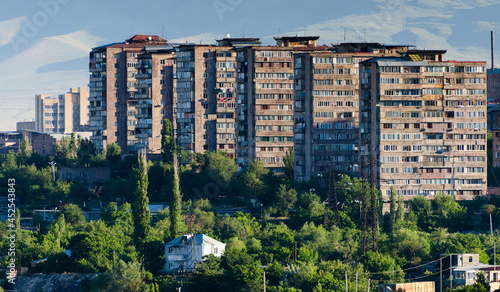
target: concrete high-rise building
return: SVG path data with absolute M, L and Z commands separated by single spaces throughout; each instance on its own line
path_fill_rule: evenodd
M 415 196 L 426 196 L 431 198 L 440 192 L 454 196 L 456 200 L 469 199 L 486 194 L 486 119 L 486 62 L 471 62 L 443 61 L 444 51 L 423 51 L 411 50 L 406 53 L 404 58 L 374 58 L 360 63 L 360 168 L 364 171 L 363 175 L 373 182 L 381 190 L 384 201 L 388 199 L 392 187 L 407 200 Z
M 236 94 L 236 53 L 231 46 L 220 43 L 218 46 L 208 45 L 180 45 L 176 54 L 176 105 L 175 112 L 177 139 L 180 146 L 184 149 L 202 153 L 206 151 L 220 150 L 226 152 L 231 157 L 235 158 L 236 151 L 235 146 Z
M 163 118 L 167 118 L 173 121 L 174 84 L 173 83 L 175 71 L 175 54 L 174 49 L 170 46 L 146 46 L 138 57 L 137 73 L 135 76 L 137 80 L 137 91 L 134 96 L 137 101 L 136 108 L 137 112 L 135 117 L 137 122 L 127 124 L 128 136 L 135 136 L 137 139 L 136 150 L 145 149 L 147 153 L 161 154 L 161 135 Z
M 284 173 L 284 164 L 283 160 L 289 149 L 294 147 L 293 133 L 294 121 L 294 53 L 306 51 L 325 50 L 326 47 L 317 47 L 316 41 L 320 37 L 314 36 L 297 37 L 275 37 L 277 46 L 249 46 L 237 49 L 238 84 L 237 89 L 238 110 L 237 133 L 237 163 L 242 166 L 247 166 L 254 160 L 261 160 L 265 166 L 278 174 Z
M 138 60 L 137 58 L 145 46 L 158 45 L 168 45 L 167 41 L 157 36 L 147 35 L 137 35 L 121 43 L 115 43 L 94 48 L 90 53 L 89 69 L 91 74 L 89 82 L 90 92 L 90 129 L 93 133 L 91 138 L 99 152 L 104 150 L 108 144 L 115 142 L 122 148 L 122 153 L 133 153 L 137 147 L 138 139 L 135 135 L 135 127 L 137 120 L 138 109 L 136 107 L 138 100 L 134 95 L 138 92 L 136 79 Z
M 25 121 L 21 122 L 17 122 L 16 125 L 16 131 L 34 131 L 36 130 L 36 126 L 35 121 L 29 121 L 31 122 Z
M 35 96 L 36 109 L 35 126 L 36 131 L 51 133 L 69 133 L 77 131 L 84 131 L 87 129 L 89 121 L 89 113 L 88 109 L 89 103 L 89 93 L 86 87 L 81 87 L 79 88 L 70 88 L 69 92 L 58 96 L 58 99 L 53 99 L 48 95 L 39 94 Z
M 377 43 L 344 43 L 333 45 L 322 51 L 295 53 L 295 93 L 294 97 L 295 123 L 294 135 L 295 179 L 299 181 L 307 181 L 312 177 L 321 176 L 333 166 L 336 171 L 357 175 L 358 170 L 359 118 L 359 63 L 370 58 L 381 56 L 399 56 L 408 50 L 409 46 L 397 45 L 384 45 Z

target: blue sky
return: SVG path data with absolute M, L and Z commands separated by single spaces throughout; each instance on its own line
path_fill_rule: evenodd
M 146 0 L 140 1 L 120 0 L 59 0 L 15 1 L 3 0 L 0 16 L 0 69 L 0 130 L 15 130 L 15 122 L 34 119 L 34 95 L 38 93 L 57 95 L 65 92 L 71 87 L 87 86 L 88 82 L 88 54 L 92 47 L 104 44 L 121 41 L 135 34 L 157 34 L 175 42 L 194 42 L 213 43 L 214 39 L 229 34 L 233 37 L 249 36 L 260 37 L 264 44 L 273 44 L 272 37 L 278 35 L 320 35 L 320 44 L 343 42 L 345 34 L 346 41 L 375 41 L 384 43 L 415 44 L 419 48 L 449 50 L 445 58 L 453 60 L 489 60 L 490 30 L 500 31 L 500 0 L 362 0 L 358 1 L 332 0 L 210 0 L 160 1 Z M 500 33 L 497 33 L 497 47 L 500 47 Z M 500 64 L 500 50 L 496 49 L 496 55 Z

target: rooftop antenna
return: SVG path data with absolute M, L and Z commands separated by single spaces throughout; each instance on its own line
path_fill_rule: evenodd
M 200 37 L 200 44 L 203 45 L 203 36 L 201 32 Z
M 162 27 L 162 38 L 166 38 L 164 36 L 164 30 L 165 26 L 163 24 Z
M 493 71 L 494 69 L 494 31 L 491 31 L 491 67 Z
M 242 30 L 243 38 L 245 38 L 245 35 L 244 30 Z
M 346 41 L 346 28 L 344 28 L 344 44 Z
M 363 29 L 364 36 L 364 40 L 363 40 L 366 44 L 366 28 Z

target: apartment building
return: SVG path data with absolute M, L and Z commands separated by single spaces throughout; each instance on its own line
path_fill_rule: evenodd
M 294 53 L 304 51 L 323 50 L 327 47 L 317 47 L 317 36 L 297 37 L 275 37 L 276 46 L 250 46 L 237 49 L 238 85 L 237 84 L 238 103 L 237 140 L 237 163 L 241 166 L 247 166 L 254 160 L 259 160 L 263 162 L 264 166 L 281 175 L 284 170 L 283 160 L 289 149 L 294 147 L 293 137 L 294 115 Z
M 36 129 L 36 125 L 34 119 L 33 121 L 29 121 L 17 122 L 16 125 L 16 131 L 35 131 Z
M 359 125 L 359 71 L 359 63 L 370 58 L 381 56 L 399 56 L 408 50 L 410 46 L 402 45 L 385 45 L 377 43 L 343 43 L 334 44 L 325 51 L 304 52 L 295 54 L 295 91 L 294 96 L 295 124 L 294 133 L 295 177 L 296 181 L 307 181 L 312 177 L 318 177 L 322 180 L 322 175 L 333 166 L 336 171 L 356 175 L 359 170 L 358 163 Z
M 173 77 L 175 73 L 175 50 L 170 46 L 146 46 L 138 57 L 137 73 L 135 77 L 137 80 L 137 91 L 133 96 L 137 100 L 136 109 L 136 123 L 131 122 L 127 124 L 128 136 L 134 136 L 138 139 L 135 148 L 136 150 L 145 149 L 147 153 L 161 154 L 161 140 L 162 122 L 164 118 L 173 119 L 173 106 L 174 98 L 173 94 L 174 90 Z
M 106 149 L 107 144 L 115 142 L 122 148 L 122 153 L 134 153 L 137 147 L 138 139 L 135 135 L 135 131 L 138 111 L 136 107 L 139 101 L 134 95 L 138 92 L 136 76 L 138 72 L 138 56 L 145 46 L 158 45 L 168 45 L 167 41 L 157 36 L 149 35 L 136 35 L 124 42 L 111 44 L 93 48 L 91 52 L 89 65 L 90 77 L 89 83 L 90 91 L 90 116 L 89 120 L 90 129 L 93 133 L 91 139 L 99 152 Z
M 500 100 L 500 68 L 492 69 L 494 68 L 487 70 L 487 89 L 488 101 L 493 101 L 499 104 Z
M 59 95 L 58 98 L 52 98 L 48 95 L 39 94 L 35 95 L 35 130 L 40 132 L 53 133 L 69 133 L 77 131 L 83 131 L 87 130 L 89 122 L 89 112 L 88 108 L 89 104 L 89 93 L 86 87 L 81 87 L 77 88 L 70 88 L 68 93 Z
M 406 200 L 414 196 L 427 196 L 431 198 L 439 192 L 452 195 L 458 200 L 471 199 L 478 195 L 486 195 L 486 62 L 473 62 L 443 61 L 444 51 L 425 51 L 409 50 L 402 58 L 384 57 L 370 59 L 360 64 L 360 167 L 381 191 L 384 200 L 388 200 L 391 187 L 395 187 L 398 194 L 402 194 Z
M 226 152 L 231 158 L 236 158 L 236 127 L 237 111 L 236 96 L 237 92 L 236 85 L 237 72 L 236 63 L 237 52 L 233 49 L 240 44 L 252 41 L 248 39 L 223 39 L 218 41 L 217 46 L 209 45 L 180 45 L 177 50 L 176 61 L 176 107 L 175 111 L 177 138 L 180 147 L 197 152 L 213 151 L 218 150 Z

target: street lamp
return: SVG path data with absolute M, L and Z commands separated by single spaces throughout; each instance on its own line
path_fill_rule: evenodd
M 53 179 L 55 183 L 55 168 L 56 162 L 52 161 L 48 163 L 50 164 L 48 165 L 52 165 L 51 166 L 53 174 Z

